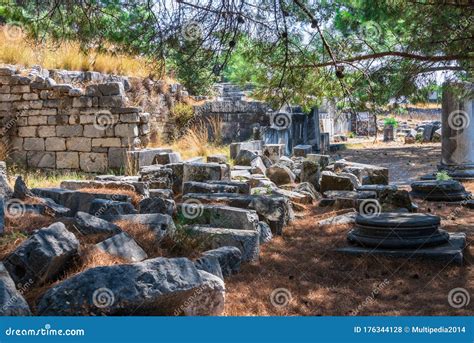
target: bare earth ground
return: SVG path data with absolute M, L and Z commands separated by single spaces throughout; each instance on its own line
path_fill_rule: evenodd
M 283 237 L 278 237 L 262 247 L 259 262 L 243 266 L 241 273 L 226 279 L 226 314 L 230 316 L 281 315 L 453 315 L 474 315 L 474 300 L 460 309 L 453 308 L 448 302 L 448 292 L 457 287 L 465 288 L 472 296 L 474 288 L 474 249 L 471 245 L 474 234 L 474 222 L 473 211 L 458 206 L 435 203 L 418 202 L 421 212 L 430 212 L 442 216 L 443 227 L 449 231 L 464 231 L 468 236 L 464 266 L 426 260 L 393 259 L 372 256 L 352 257 L 335 252 L 334 249 L 346 245 L 347 226 L 330 227 L 323 229 L 318 227 L 318 221 L 329 216 L 315 206 L 298 215 L 298 219 L 286 229 Z M 342 157 L 353 161 L 381 165 L 389 168 L 392 182 L 406 184 L 424 174 L 434 171 L 440 157 L 440 144 L 416 146 L 394 146 L 378 145 L 372 148 L 347 150 L 340 153 Z M 474 192 L 474 183 L 464 184 Z

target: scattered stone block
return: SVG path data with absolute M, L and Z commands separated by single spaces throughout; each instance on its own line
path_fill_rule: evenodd
M 471 193 L 467 192 L 464 187 L 459 181 L 454 180 L 436 181 L 418 181 L 411 184 L 412 191 L 410 194 L 414 197 L 429 201 L 440 201 L 453 202 L 466 200 L 470 198 Z
M 79 242 L 74 235 L 66 229 L 63 223 L 57 222 L 46 228 L 43 228 L 37 231 L 12 252 L 4 261 L 5 266 L 16 284 L 24 284 L 28 282 L 33 282 L 41 284 L 52 279 L 62 272 L 66 266 L 77 252 L 79 248 Z
M 360 185 L 354 183 L 353 178 L 346 176 L 341 176 L 329 171 L 323 171 L 321 175 L 320 187 L 320 191 L 323 193 L 327 191 L 334 190 L 345 190 L 352 191 Z
M 10 276 L 3 263 L 0 262 L 0 316 L 30 316 L 31 314 L 30 308 L 20 292 L 17 290 L 14 282 Z
M 251 162 L 259 156 L 256 152 L 244 149 L 240 149 L 240 150 L 234 160 L 235 164 L 238 165 L 247 166 L 251 166 Z
M 262 221 L 261 220 L 258 224 L 259 240 L 260 244 L 263 244 L 271 241 L 273 237 L 270 226 L 266 223 Z
M 121 232 L 95 245 L 99 249 L 111 255 L 117 256 L 129 261 L 134 262 L 139 262 L 144 260 L 148 257 L 145 251 L 137 244 L 134 239 L 125 232 Z
M 261 157 L 259 156 L 258 156 L 250 162 L 251 168 L 252 166 L 251 173 L 254 174 L 265 174 L 267 169 Z
M 224 275 L 223 277 L 221 266 L 220 266 L 218 258 L 213 256 L 203 256 L 194 261 L 194 265 L 195 265 L 197 269 L 205 271 L 218 277 L 222 280 L 224 280 Z
M 145 198 L 141 200 L 138 206 L 140 214 L 149 214 L 156 213 L 167 214 L 172 216 L 176 209 L 175 201 L 171 199 L 165 199 L 158 197 L 149 198 Z
M 258 231 L 244 230 L 238 230 L 222 228 L 218 228 L 198 225 L 187 227 L 187 230 L 192 237 L 194 237 L 200 241 L 204 248 L 213 249 L 226 246 L 234 246 L 240 249 L 242 253 L 242 262 L 258 261 L 259 249 L 259 235 Z
M 216 163 L 185 163 L 183 169 L 183 182 L 190 181 L 196 181 L 201 182 L 211 180 L 228 180 L 230 171 L 228 166 Z
M 231 246 L 226 246 L 207 251 L 203 253 L 203 256 L 211 256 L 217 258 L 221 268 L 222 274 L 224 277 L 239 273 L 242 259 L 242 254 L 239 248 Z
M 366 174 L 362 181 L 363 184 L 378 184 L 387 185 L 389 182 L 389 173 L 388 168 L 381 167 L 365 164 L 350 162 L 343 160 L 338 160 L 334 165 L 335 170 L 341 170 L 351 171 L 347 168 L 358 168 L 363 169 Z
M 188 181 L 183 183 L 183 194 L 192 193 L 238 193 L 239 190 L 237 186 L 230 185 L 224 184 L 216 184 L 201 182 Z
M 280 157 L 284 155 L 285 149 L 285 145 L 283 144 L 265 144 L 263 148 L 263 155 L 270 159 L 273 163 L 277 163 L 280 159 Z
M 298 145 L 294 147 L 293 148 L 293 155 L 297 157 L 305 157 L 312 152 L 312 146 L 310 145 Z
M 77 212 L 74 218 L 74 227 L 83 235 L 103 234 L 107 234 L 111 236 L 122 232 L 122 230 L 116 225 L 100 218 L 96 216 L 83 212 Z
M 168 315 L 191 315 L 195 316 L 210 315 L 221 315 L 224 309 L 225 288 L 224 283 L 220 278 L 196 268 L 192 261 L 185 258 L 177 258 L 169 259 L 160 257 L 132 264 L 118 265 L 93 268 L 72 277 L 49 289 L 40 300 L 38 304 L 38 314 L 50 316 L 87 315 L 141 315 L 145 316 Z
M 355 224 L 355 220 L 357 215 L 357 212 L 351 212 L 335 216 L 330 218 L 319 221 L 318 225 L 321 228 L 334 225 L 350 225 Z
M 317 191 L 320 187 L 319 181 L 320 177 L 320 165 L 316 162 L 310 160 L 306 160 L 302 162 L 301 167 L 301 171 L 299 176 L 300 180 L 300 182 L 306 182 L 310 183 Z
M 11 196 L 12 192 L 13 192 L 8 182 L 6 163 L 2 161 L 0 161 L 0 197 L 7 197 Z
M 230 157 L 231 159 L 235 159 L 241 149 L 244 149 L 252 151 L 261 151 L 263 147 L 263 141 L 259 140 L 253 140 L 255 141 L 251 141 L 236 143 L 231 143 L 229 147 L 230 151 Z
M 177 163 L 181 162 L 181 157 L 179 153 L 175 152 L 168 153 L 166 152 L 161 152 L 163 153 L 159 153 L 154 157 L 153 164 L 157 164 L 164 165 L 172 163 Z
M 237 187 L 239 195 L 240 194 L 250 194 L 250 186 L 247 182 L 235 181 L 218 180 L 216 181 L 211 181 L 207 182 L 208 184 L 219 185 L 226 185 L 228 186 Z
M 115 215 L 132 214 L 136 214 L 137 212 L 136 210 L 130 202 L 125 202 L 117 201 L 106 199 L 94 199 L 91 204 L 89 211 L 90 214 L 99 215 Z
M 224 164 L 228 163 L 227 157 L 226 155 L 222 155 L 218 154 L 219 155 L 213 155 L 207 156 L 207 163 L 215 163 Z
M 266 176 L 273 182 L 277 185 L 290 184 L 294 182 L 295 182 L 295 175 L 289 168 L 284 165 L 280 163 L 278 163 L 268 168 L 266 172 Z

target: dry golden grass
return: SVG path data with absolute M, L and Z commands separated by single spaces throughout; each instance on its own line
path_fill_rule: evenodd
M 155 233 L 146 225 L 141 224 L 128 221 L 119 221 L 114 223 L 119 226 L 122 230 L 130 235 L 142 248 L 147 254 L 148 258 L 152 258 L 165 256 L 166 251 L 160 247 L 160 242 L 156 238 Z
M 0 260 L 2 260 L 17 248 L 21 243 L 27 239 L 29 234 L 33 231 L 50 225 L 54 222 L 53 218 L 36 214 L 27 213 L 18 217 L 5 215 L 5 227 L 3 235 L 0 236 Z
M 34 65 L 40 65 L 45 68 L 51 69 L 51 68 L 72 70 L 95 71 L 106 73 L 142 77 L 147 77 L 153 73 L 153 65 L 147 60 L 141 57 L 131 56 L 123 54 L 99 53 L 92 50 L 84 54 L 77 43 L 65 42 L 59 45 L 49 42 L 38 44 L 27 39 L 23 33 L 19 32 L 12 35 L 7 35 L 8 30 L 4 30 L 4 25 L 0 30 L 0 62 L 7 64 L 18 64 L 26 67 L 30 67 Z
M 73 276 L 92 268 L 103 266 L 109 266 L 129 263 L 127 261 L 119 257 L 108 254 L 100 250 L 93 245 L 82 245 L 80 252 L 67 271 L 56 280 L 47 283 L 30 289 L 27 292 L 24 296 L 26 300 L 29 304 L 33 311 L 35 311 L 37 302 L 42 295 L 49 289 L 63 281 Z

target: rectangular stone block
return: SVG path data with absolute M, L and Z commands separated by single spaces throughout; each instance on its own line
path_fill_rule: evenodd
M 32 93 L 25 93 L 22 95 L 22 99 L 27 101 L 34 100 L 38 100 L 39 98 L 38 94 Z M 22 86 L 25 87 L 30 87 L 28 86 Z
M 42 138 L 25 138 L 24 141 L 23 145 L 23 149 L 27 151 L 44 151 L 45 146 L 44 145 L 44 139 Z
M 56 155 L 56 164 L 58 169 L 78 169 L 79 167 L 79 153 L 77 152 L 58 152 Z
M 37 125 L 46 125 L 47 123 L 47 116 L 32 116 L 28 117 L 28 125 L 32 126 Z
M 80 97 L 74 97 L 73 99 L 72 106 L 76 108 L 85 107 L 92 107 L 92 97 L 82 96 Z
M 107 125 L 103 127 L 99 125 L 84 125 L 84 134 L 82 134 L 86 137 L 93 138 L 97 138 L 104 137 L 106 134 Z
M 66 142 L 65 138 L 51 137 L 45 139 L 45 149 L 48 151 L 65 151 L 66 149 Z
M 80 169 L 86 172 L 105 172 L 108 167 L 108 158 L 106 153 L 80 153 Z
M 125 114 L 120 114 L 120 121 L 123 123 L 139 123 L 140 121 L 140 117 L 138 113 L 123 113 Z
M 11 89 L 11 93 L 29 93 L 30 91 L 30 86 L 28 85 L 18 85 L 16 86 L 12 86 Z M 38 99 L 36 96 L 36 99 L 24 99 L 27 100 L 36 100 Z
M 0 94 L 6 94 L 11 92 L 11 87 L 7 85 L 1 85 L 0 88 Z
M 41 109 L 42 107 L 43 102 L 40 100 L 36 100 L 38 101 L 22 101 L 16 102 L 13 104 L 13 108 L 20 110 L 37 109 Z
M 140 134 L 139 133 L 138 125 L 134 124 L 119 124 L 115 126 L 115 136 L 122 137 L 136 137 Z
M 110 148 L 108 152 L 108 160 L 109 168 L 113 168 L 125 170 L 127 164 L 126 162 L 126 158 L 127 154 L 126 153 L 127 149 L 125 148 Z
M 56 135 L 56 130 L 55 126 L 39 126 L 37 132 L 38 136 L 41 137 L 55 137 Z M 41 117 L 44 118 L 48 118 L 46 117 Z
M 56 157 L 54 152 L 34 151 L 28 151 L 27 154 L 27 163 L 28 167 L 39 168 L 55 168 L 56 166 Z
M 75 137 L 82 136 L 83 132 L 83 126 L 81 125 L 65 125 L 63 126 L 58 126 L 57 125 L 56 130 L 58 137 Z
M 18 130 L 18 136 L 21 137 L 36 137 L 37 131 L 37 127 L 33 126 L 26 126 L 24 127 L 19 127 Z
M 92 139 L 92 146 L 95 147 L 121 147 L 121 139 L 119 138 L 94 138 L 96 139 Z
M 98 102 L 99 107 L 105 107 L 103 108 L 112 107 L 123 107 L 124 105 L 124 97 L 116 95 L 112 96 L 105 96 L 99 97 L 99 104 Z
M 68 138 L 66 141 L 67 150 L 69 151 L 73 151 L 90 152 L 91 150 L 91 138 L 79 137 L 76 137 L 72 138 Z
M 0 94 L 0 102 L 9 102 L 16 101 L 20 100 L 22 96 L 18 94 Z

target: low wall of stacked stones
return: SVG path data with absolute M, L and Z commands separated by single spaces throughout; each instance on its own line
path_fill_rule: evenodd
M 10 161 L 32 168 L 66 169 L 90 172 L 103 172 L 111 168 L 123 168 L 127 149 L 140 145 L 142 141 L 146 141 L 150 131 L 149 125 L 150 115 L 137 107 L 128 107 L 123 81 L 112 82 L 93 84 L 78 89 L 70 84 L 57 84 L 52 78 L 33 74 L 25 75 L 17 74 L 14 68 L 0 68 L 0 116 L 1 124 L 0 137 L 7 148 Z

